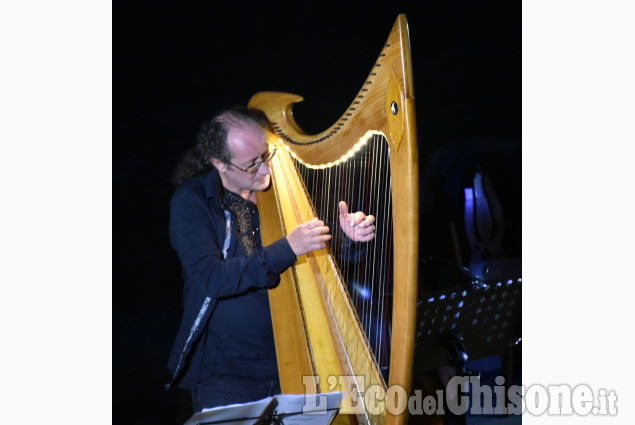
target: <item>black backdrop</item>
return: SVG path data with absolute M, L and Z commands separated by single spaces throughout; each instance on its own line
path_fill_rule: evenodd
M 443 235 L 434 235 L 434 219 L 454 214 L 452 202 L 440 201 L 444 179 L 428 179 L 432 159 L 447 157 L 449 152 L 470 155 L 486 151 L 504 152 L 501 161 L 514 176 L 503 189 L 512 200 L 506 203 L 512 238 L 507 243 L 512 256 L 520 256 L 521 20 L 521 3 L 512 1 L 342 1 L 331 4 L 299 0 L 293 3 L 224 1 L 192 2 L 121 2 L 114 8 L 113 117 L 113 424 L 179 424 L 188 413 L 178 394 L 162 390 L 167 377 L 165 364 L 180 315 L 180 266 L 169 244 L 167 232 L 170 173 L 180 155 L 193 141 L 199 125 L 227 103 L 246 103 L 253 93 L 267 89 L 301 94 L 305 100 L 294 109 L 297 122 L 308 132 L 317 132 L 329 126 L 346 109 L 368 74 L 399 12 L 406 14 L 410 29 L 422 179 L 422 255 L 442 255 Z

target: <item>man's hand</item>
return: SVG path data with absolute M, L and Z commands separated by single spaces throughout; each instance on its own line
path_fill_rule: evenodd
M 339 202 L 340 225 L 345 234 L 351 239 L 355 241 L 360 241 L 367 242 L 374 238 L 375 234 L 374 235 L 375 226 L 373 224 L 375 220 L 374 216 L 370 215 L 366 215 L 362 212 L 349 213 L 347 204 L 343 201 Z
M 329 228 L 323 224 L 324 222 L 316 218 L 315 218 L 307 222 L 297 225 L 286 237 L 290 246 L 296 256 L 300 256 L 312 251 L 324 248 L 326 247 L 326 242 L 331 239 L 331 235 L 328 234 Z

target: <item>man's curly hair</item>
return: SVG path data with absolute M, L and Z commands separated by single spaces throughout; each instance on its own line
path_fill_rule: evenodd
M 175 188 L 189 178 L 210 172 L 214 167 L 209 159 L 214 158 L 225 163 L 230 163 L 231 157 L 227 142 L 227 137 L 230 129 L 245 127 L 254 123 L 264 128 L 269 125 L 265 115 L 261 111 L 240 106 L 233 106 L 222 111 L 209 121 L 204 123 L 200 128 L 195 145 L 186 152 L 176 166 L 171 182 Z

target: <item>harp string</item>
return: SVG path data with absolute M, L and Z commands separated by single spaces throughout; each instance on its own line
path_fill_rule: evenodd
M 381 334 L 377 333 L 377 325 L 372 323 L 373 312 L 372 297 L 371 298 L 371 303 L 369 315 L 369 324 L 372 332 L 372 327 L 375 327 L 375 334 L 379 336 L 375 340 L 374 350 L 378 362 L 381 366 L 382 359 L 381 344 L 382 339 Z M 373 182 L 377 181 L 377 174 L 380 172 L 382 163 L 382 155 L 376 153 L 379 148 L 377 141 L 376 136 L 373 136 L 373 143 L 372 143 L 378 163 L 373 166 L 373 172 L 375 175 L 372 180 Z M 379 272 L 376 276 L 376 271 L 373 267 L 373 275 L 371 281 L 371 293 L 375 293 L 375 287 L 374 287 L 377 277 L 382 275 L 381 271 L 384 265 L 384 256 L 380 254 L 379 267 Z M 378 213 L 379 216 L 383 217 L 386 213 L 380 214 L 379 211 L 380 196 L 375 197 L 375 204 L 374 208 Z M 384 304 L 385 300 L 383 292 L 379 290 L 378 306 L 382 306 Z M 381 315 L 377 315 L 376 323 L 380 323 L 382 320 Z M 371 194 L 380 189 L 378 188 L 372 187 Z M 374 257 L 378 258 L 376 251 Z M 379 252 L 385 252 L 382 248 Z M 383 238 L 380 242 L 383 244 Z M 377 248 L 377 244 L 375 244 L 375 249 Z M 377 192 L 378 195 L 382 192 Z
M 383 357 L 387 359 L 388 355 L 387 344 L 383 343 L 383 340 L 390 341 L 388 328 L 389 324 L 388 320 L 389 316 L 392 312 L 389 312 L 387 307 L 392 305 L 392 273 L 391 269 L 393 236 L 392 230 L 393 226 L 393 221 L 391 216 L 391 220 L 383 222 L 383 234 L 385 235 L 382 239 L 385 243 L 384 251 L 388 253 L 384 257 L 386 261 L 383 272 L 384 277 L 381 281 L 385 283 L 382 293 L 385 299 L 380 312 L 381 319 L 379 323 L 380 327 L 377 332 L 380 334 L 380 345 L 383 351 Z M 387 171 L 384 175 L 384 186 L 389 189 L 384 191 L 384 201 L 383 199 L 384 214 L 387 215 L 392 212 L 392 197 L 389 196 L 391 184 L 391 173 Z
M 372 377 L 371 369 L 378 367 L 386 379 L 389 362 L 390 327 L 392 275 L 391 261 L 392 249 L 392 215 L 390 189 L 389 151 L 386 139 L 381 135 L 375 135 L 355 155 L 343 163 L 321 170 L 306 167 L 298 161 L 294 161 L 316 213 L 331 229 L 330 251 L 346 286 L 346 291 L 357 313 L 357 319 L 363 330 L 377 365 L 365 360 L 365 348 L 357 343 L 349 345 L 349 341 L 357 341 L 353 334 L 357 331 L 344 312 L 334 311 L 339 324 L 342 338 L 347 346 L 348 356 L 355 372 Z M 348 203 L 349 212 L 361 210 L 376 217 L 375 238 L 367 243 L 349 243 L 339 225 L 339 200 Z M 323 279 L 328 297 L 331 301 L 341 292 L 332 286 L 338 283 Z M 330 261 L 328 255 L 321 255 L 319 260 L 325 264 Z M 367 387 L 382 382 L 366 382 Z
M 375 256 L 372 262 L 367 250 L 365 253 L 363 281 L 359 282 L 368 296 L 362 299 L 364 314 L 363 327 L 369 337 L 376 357 L 377 357 L 376 346 L 376 341 L 372 337 L 372 313 L 374 294 L 374 261 L 378 260 L 380 265 L 382 261 Z M 362 185 L 364 189 L 364 194 L 363 207 L 364 211 L 369 211 L 373 210 L 375 215 L 379 216 L 375 208 L 371 208 L 370 194 L 376 195 L 374 185 L 374 178 L 377 168 L 375 165 L 376 148 L 374 135 L 369 144 L 368 151 L 366 155 L 366 161 L 363 168 L 364 172 L 364 179 Z M 370 365 L 367 365 L 366 375 L 370 377 Z M 369 382 L 370 386 L 376 384 L 376 382 Z M 376 242 L 372 246 L 377 247 Z

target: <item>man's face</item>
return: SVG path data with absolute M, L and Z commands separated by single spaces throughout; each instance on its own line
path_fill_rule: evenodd
M 235 165 L 220 163 L 213 159 L 213 163 L 219 171 L 223 184 L 228 190 L 241 195 L 245 192 L 258 191 L 264 190 L 269 186 L 270 180 L 270 172 L 267 163 L 262 163 L 255 174 L 250 174 L 238 168 L 246 169 L 256 163 L 261 161 L 267 155 L 269 150 L 264 131 L 256 124 L 252 124 L 247 126 L 229 129 L 228 137 L 228 147 L 231 157 L 230 162 Z

